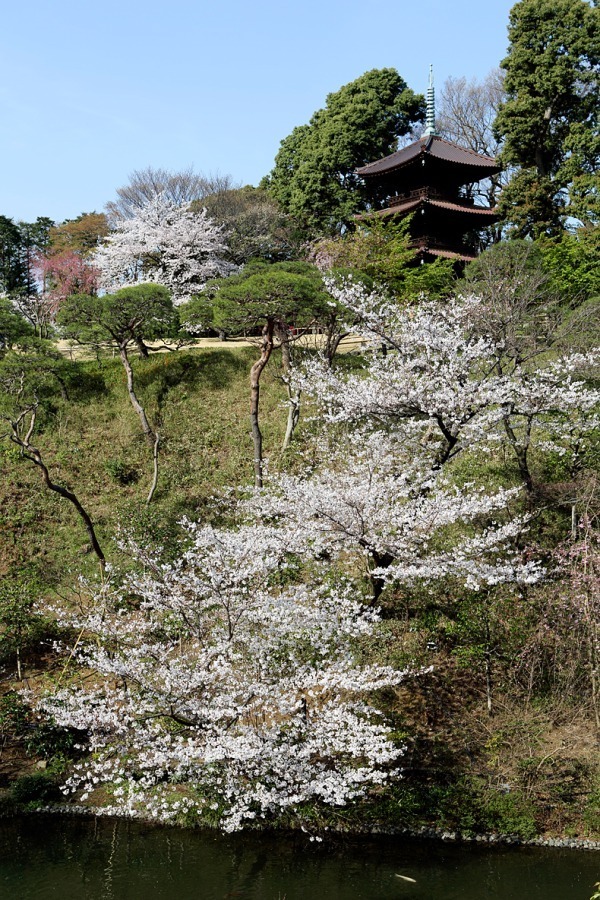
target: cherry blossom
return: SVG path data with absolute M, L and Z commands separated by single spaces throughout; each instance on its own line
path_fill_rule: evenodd
M 532 584 L 545 576 L 542 567 L 522 549 L 529 521 L 527 453 L 533 445 L 575 455 L 598 426 L 599 392 L 589 385 L 585 375 L 598 363 L 598 352 L 524 361 L 506 353 L 503 344 L 484 332 L 482 302 L 473 296 L 403 307 L 350 281 L 342 285 L 329 282 L 329 290 L 363 337 L 365 348 L 360 370 L 332 369 L 325 361 L 311 360 L 296 377 L 297 386 L 308 393 L 324 429 L 310 448 L 303 471 L 269 477 L 265 487 L 231 497 L 228 512 L 237 527 L 219 529 L 185 521 L 186 541 L 178 557 L 167 565 L 142 548 L 131 546 L 140 569 L 122 584 L 104 585 L 78 613 L 58 611 L 59 618 L 83 637 L 72 652 L 93 676 L 49 696 L 42 703 L 58 722 L 87 732 L 91 753 L 69 779 L 65 790 L 91 795 L 98 786 L 111 793 L 109 811 L 167 819 L 194 811 L 213 816 L 228 831 L 254 820 L 270 818 L 308 802 L 341 805 L 397 775 L 403 748 L 393 742 L 372 692 L 393 688 L 412 673 L 369 662 L 365 646 L 374 646 L 382 632 L 376 603 L 384 590 L 440 582 L 477 589 L 502 583 Z M 486 484 L 475 465 L 467 481 L 460 462 L 501 447 L 515 453 L 523 486 Z M 147 253 L 138 253 L 135 265 L 142 268 Z
M 276 529 L 247 526 L 231 532 L 187 524 L 191 545 L 173 565 L 162 565 L 139 551 L 147 573 L 130 579 L 122 591 L 104 586 L 80 614 L 62 614 L 62 621 L 84 631 L 90 639 L 75 651 L 80 664 L 96 672 L 92 687 L 59 690 L 42 704 L 59 722 L 88 732 L 91 755 L 70 777 L 65 789 L 86 796 L 101 784 L 111 792 L 110 811 L 169 819 L 185 809 L 203 811 L 213 805 L 225 830 L 234 830 L 255 817 L 265 818 L 309 800 L 340 806 L 394 773 L 403 749 L 390 741 L 385 721 L 364 699 L 368 692 L 398 684 L 408 674 L 385 666 L 357 664 L 355 645 L 378 628 L 378 612 L 362 605 L 352 584 L 316 578 L 313 583 L 276 587 L 289 565 L 286 534 Z
M 208 279 L 232 273 L 236 267 L 224 260 L 222 255 L 226 248 L 226 240 L 221 227 L 212 222 L 204 210 L 192 212 L 184 205 L 179 206 L 164 195 L 158 195 L 149 199 L 132 218 L 122 220 L 94 255 L 94 263 L 101 271 L 101 287 L 111 293 L 121 287 L 145 281 L 162 284 L 171 291 L 173 302 L 178 305 L 187 301 L 200 290 Z

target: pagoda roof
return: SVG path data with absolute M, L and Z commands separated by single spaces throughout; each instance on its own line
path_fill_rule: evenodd
M 432 207 L 464 213 L 470 216 L 481 216 L 494 218 L 498 217 L 496 208 L 490 208 L 476 205 L 455 203 L 432 197 L 422 194 L 421 196 L 407 199 L 403 202 L 397 202 L 383 209 L 375 210 L 357 217 L 360 219 L 366 218 L 370 215 L 386 216 L 402 214 L 407 214 L 417 209 L 422 206 L 428 205 Z
M 423 238 L 422 240 L 413 242 L 412 247 L 418 257 L 429 256 L 442 259 L 459 260 L 463 262 L 468 262 L 472 261 L 476 258 L 476 254 L 470 253 L 464 250 L 460 251 L 450 249 L 430 243 L 428 238 Z
M 386 175 L 411 163 L 420 158 L 429 157 L 441 160 L 443 162 L 479 169 L 485 173 L 481 178 L 498 173 L 501 169 L 495 159 L 483 155 L 435 135 L 423 135 L 420 139 L 388 156 L 370 163 L 355 170 L 356 174 L 365 178 L 376 176 Z

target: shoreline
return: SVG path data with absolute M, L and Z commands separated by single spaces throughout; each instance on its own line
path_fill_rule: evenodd
M 533 847 L 549 849 L 562 849 L 582 851 L 600 851 L 600 841 L 585 838 L 555 837 L 522 838 L 517 835 L 495 833 L 471 834 L 426 826 L 415 828 L 400 828 L 373 825 L 362 829 L 340 829 L 328 827 L 318 836 L 324 840 L 327 837 L 392 837 L 399 836 L 417 840 L 430 840 L 444 843 L 471 844 L 480 846 Z M 194 829 L 172 822 L 162 822 L 141 816 L 105 814 L 102 808 L 63 804 L 46 804 L 24 814 L 42 814 L 90 817 L 130 821 L 158 827 L 172 827 L 185 831 L 203 830 L 222 833 L 220 829 L 205 825 Z M 237 834 L 270 831 L 273 835 L 278 829 L 255 829 L 247 828 L 234 833 Z M 281 829 L 282 834 L 294 834 L 303 830 L 299 827 L 295 829 Z M 15 811 L 15 815 L 21 815 L 22 811 Z

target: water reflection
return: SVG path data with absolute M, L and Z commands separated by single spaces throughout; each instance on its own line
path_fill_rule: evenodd
M 369 900 L 588 900 L 600 873 L 600 858 L 594 853 L 521 849 L 467 847 L 384 838 L 311 844 L 304 835 L 290 837 L 243 835 L 230 836 L 153 827 L 122 821 L 37 816 L 0 822 L 0 897 L 12 900 L 177 900 Z

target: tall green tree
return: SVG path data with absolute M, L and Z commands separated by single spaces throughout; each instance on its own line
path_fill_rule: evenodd
M 34 255 L 48 246 L 48 237 L 50 229 L 54 224 L 52 220 L 46 217 L 39 217 L 32 223 L 20 222 L 16 223 L 10 218 L 0 215 L 0 292 L 11 294 L 27 294 L 36 290 L 32 272 Z
M 12 219 L 2 215 L 0 219 L 0 292 L 11 294 L 24 289 L 27 282 L 25 263 L 23 251 L 23 239 L 20 228 Z
M 360 181 L 353 171 L 358 167 L 397 150 L 397 138 L 410 132 L 412 124 L 424 118 L 423 97 L 414 93 L 394 68 L 372 69 L 327 97 L 325 108 L 315 112 L 308 125 L 297 126 L 282 142 L 272 171 L 262 184 L 284 209 L 299 221 L 308 234 L 334 233 L 350 222 L 354 214 L 366 208 L 366 200 L 362 192 Z
M 519 237 L 558 233 L 569 216 L 586 225 L 598 223 L 600 175 L 600 134 L 598 126 L 598 95 L 600 88 L 600 9 L 584 0 L 521 0 L 510 10 L 509 53 L 500 66 L 507 72 L 504 85 L 508 99 L 500 107 L 495 123 L 496 135 L 504 141 L 501 157 L 506 164 L 518 167 L 515 176 L 502 195 L 499 208 L 503 219 Z

